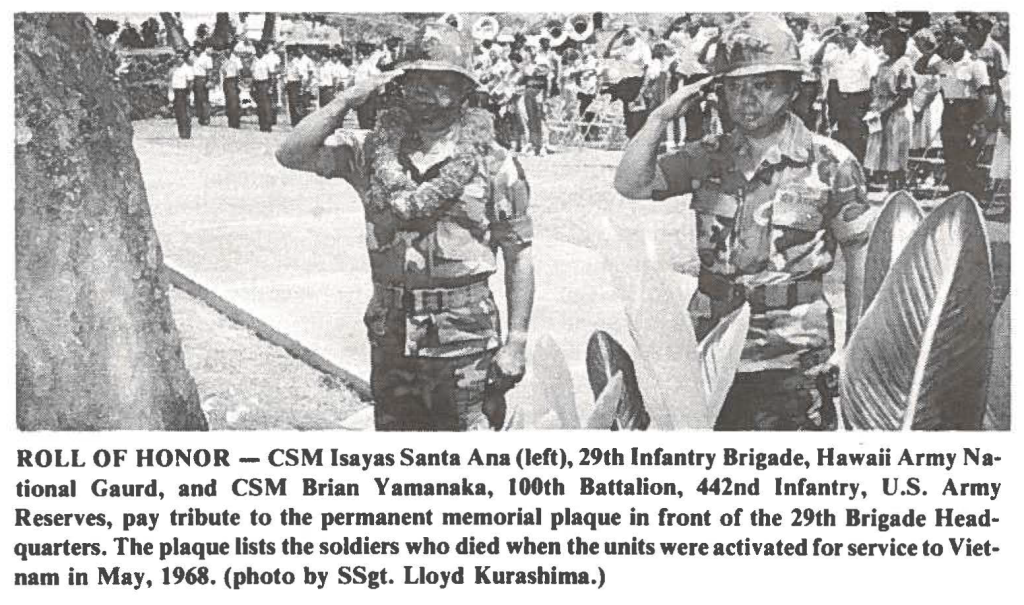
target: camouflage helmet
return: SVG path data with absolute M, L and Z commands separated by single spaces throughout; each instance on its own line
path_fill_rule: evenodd
M 718 75 L 732 77 L 778 72 L 802 73 L 806 67 L 801 60 L 798 44 L 792 31 L 782 19 L 774 15 L 762 13 L 756 13 L 746 16 L 725 28 L 717 47 L 715 59 L 715 70 Z
M 397 66 L 405 71 L 422 71 L 451 72 L 459 74 L 478 84 L 472 68 L 473 56 L 473 39 L 468 32 L 463 32 L 444 22 L 427 22 L 420 29 L 414 41 L 409 47 L 403 63 Z

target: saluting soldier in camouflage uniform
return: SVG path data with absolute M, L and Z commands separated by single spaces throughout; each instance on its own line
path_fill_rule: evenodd
M 484 110 L 465 108 L 466 97 L 478 86 L 471 70 L 472 40 L 445 24 L 427 23 L 402 68 L 355 84 L 301 123 L 276 153 L 282 165 L 348 181 L 360 195 L 364 207 L 374 292 L 365 317 L 372 349 L 371 384 L 375 399 L 375 419 L 378 430 L 464 430 L 501 427 L 505 411 L 503 393 L 524 376 L 525 348 L 533 298 L 532 227 L 528 211 L 529 188 L 519 163 L 495 143 L 492 116 Z M 358 106 L 393 79 L 398 91 L 372 131 L 337 130 L 346 111 Z M 504 255 L 509 334 L 502 338 L 497 307 L 487 280 L 497 269 L 496 254 L 499 247 Z
M 747 301 L 751 308 L 751 321 L 738 374 L 715 427 L 720 430 L 786 430 L 832 428 L 831 390 L 823 384 L 835 371 L 829 361 L 834 349 L 833 312 L 823 293 L 823 275 L 832 268 L 837 245 L 842 248 L 846 265 L 847 334 L 858 319 L 864 248 L 869 228 L 863 171 L 850 151 L 835 141 L 812 133 L 789 108 L 799 93 L 803 67 L 795 38 L 783 21 L 768 15 L 752 15 L 728 28 L 720 42 L 718 74 L 735 128 L 732 132 L 685 145 L 681 150 L 657 157 L 658 144 L 666 125 L 698 100 L 707 80 L 684 87 L 658 109 L 626 150 L 614 178 L 617 191 L 629 199 L 665 199 L 692 193 L 689 204 L 695 215 L 700 274 L 691 310 L 700 338 L 721 318 Z

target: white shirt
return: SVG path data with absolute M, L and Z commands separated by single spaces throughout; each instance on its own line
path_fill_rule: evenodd
M 801 59 L 805 66 L 802 81 L 817 81 L 818 78 L 810 64 L 810 60 L 813 58 L 820 48 L 821 44 L 820 40 L 809 32 L 805 31 L 802 39 L 798 44 L 798 48 Z
M 350 69 L 343 63 L 339 62 L 336 63 L 335 74 L 335 82 L 343 87 L 347 87 L 351 85 L 352 73 Z
M 316 75 L 318 87 L 330 87 L 335 85 L 336 69 L 333 62 L 327 61 L 318 66 Z
M 292 82 L 300 82 L 306 80 L 307 74 L 304 69 L 304 64 L 301 60 L 292 58 L 288 61 L 286 69 L 286 80 Z
M 870 91 L 871 79 L 875 74 L 879 63 L 876 53 L 858 41 L 853 50 L 848 52 L 845 48 L 834 44 L 829 47 L 823 58 L 823 64 L 827 69 L 831 79 L 837 80 L 840 92 L 846 94 Z
M 281 62 L 280 58 L 276 52 L 272 51 L 268 51 L 263 58 L 269 70 L 273 73 L 277 72 Z
M 265 56 L 256 58 L 253 61 L 251 67 L 253 79 L 257 81 L 266 81 L 269 79 L 271 71 Z
M 224 78 L 237 78 L 242 68 L 242 64 L 240 59 L 236 55 L 232 54 L 231 56 L 225 59 L 221 66 L 221 73 Z
M 171 80 L 173 89 L 188 89 L 193 79 L 193 70 L 192 66 L 186 63 L 178 67 L 173 70 Z
M 300 67 L 306 79 L 312 76 L 315 69 L 315 65 L 312 59 L 307 55 L 303 55 L 299 60 Z
M 368 58 L 358 65 L 354 74 L 354 81 L 359 82 L 379 74 L 381 73 L 377 66 L 382 56 L 381 51 L 376 51 Z
M 699 60 L 699 54 L 703 49 L 703 47 L 695 49 L 694 40 L 684 31 L 677 31 L 672 34 L 669 39 L 675 49 L 675 66 L 674 71 L 679 74 L 687 76 L 707 73 L 707 69 Z
M 207 53 L 203 53 L 194 59 L 193 64 L 194 77 L 207 77 L 209 70 L 213 70 L 213 62 L 211 57 Z
M 944 99 L 949 100 L 976 99 L 980 98 L 979 88 L 991 85 L 986 64 L 981 59 L 976 59 L 968 53 L 965 53 L 962 59 L 956 63 L 933 56 L 929 64 L 935 71 L 939 77 L 939 82 Z
M 613 56 L 624 61 L 634 64 L 640 67 L 646 67 L 652 62 L 652 55 L 650 47 L 645 43 L 638 39 L 630 46 L 625 46 L 613 51 Z

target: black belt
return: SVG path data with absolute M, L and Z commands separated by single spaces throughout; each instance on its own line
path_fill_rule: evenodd
M 749 302 L 752 313 L 763 313 L 770 310 L 788 309 L 801 304 L 811 303 L 823 298 L 824 292 L 823 283 L 820 278 L 811 278 L 785 283 L 756 286 L 751 288 L 738 284 L 723 276 L 702 270 L 698 279 L 698 289 L 714 300 L 725 304 L 730 308 L 737 308 L 744 302 Z
M 869 94 L 870 90 L 866 90 L 862 91 L 848 93 L 840 92 L 838 93 L 839 97 L 843 99 L 847 99 L 856 96 L 867 94 Z

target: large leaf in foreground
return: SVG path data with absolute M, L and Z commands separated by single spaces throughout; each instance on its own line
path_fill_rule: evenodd
M 705 401 L 696 339 L 687 309 L 689 301 L 685 299 L 666 269 L 659 269 L 647 263 L 641 282 L 641 298 L 634 312 L 630 313 L 630 330 L 636 345 L 637 354 L 635 359 L 639 386 L 655 428 L 665 430 L 692 428 L 706 428 Z
M 1010 296 L 1008 295 L 1003 302 L 992 326 L 991 353 L 990 357 L 984 425 L 985 430 L 1010 430 L 1010 401 L 1011 343 Z
M 554 412 L 560 424 L 549 428 L 572 429 L 581 428 L 575 401 L 575 394 L 571 374 L 564 355 L 560 347 L 550 335 L 546 334 L 539 338 L 532 353 L 532 380 L 534 387 L 529 409 L 517 411 L 517 414 L 525 412 L 526 428 L 544 428 L 543 418 L 551 412 Z
M 592 390 L 596 399 L 595 408 L 588 423 L 588 428 L 596 428 L 592 424 L 600 424 L 602 429 L 615 428 L 621 430 L 646 430 L 650 424 L 650 417 L 646 409 L 637 380 L 635 366 L 629 354 L 621 344 L 605 331 L 598 330 L 594 332 L 588 342 L 586 360 L 588 376 Z M 601 409 L 602 402 L 610 405 L 611 385 L 617 375 L 621 383 L 621 390 L 616 406 L 608 410 Z M 611 414 L 611 421 L 605 422 L 607 413 Z
M 924 218 L 924 214 L 912 196 L 903 190 L 890 195 L 875 222 L 867 247 L 864 268 L 863 293 L 860 313 L 864 313 L 876 295 L 887 273 Z
M 888 273 L 874 301 L 857 325 L 845 353 L 845 365 L 840 388 L 844 419 L 855 429 L 918 429 L 947 430 L 980 428 L 984 409 L 993 280 L 987 239 L 981 214 L 972 196 L 960 193 L 948 198 L 921 224 Z
M 586 429 L 605 430 L 618 430 L 619 424 L 616 415 L 616 411 L 622 403 L 624 387 L 621 373 L 615 373 L 604 389 L 596 398 L 594 408 L 586 424 Z
M 705 428 L 713 428 L 730 389 L 736 372 L 739 366 L 750 320 L 750 306 L 746 304 L 722 319 L 700 343 L 698 347 L 698 354 L 701 361 L 702 375 L 705 398 Z

